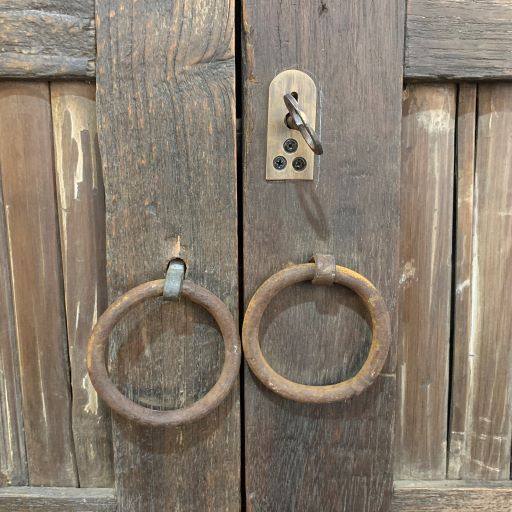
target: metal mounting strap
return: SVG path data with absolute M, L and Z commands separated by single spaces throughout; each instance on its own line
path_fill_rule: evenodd
M 163 299 L 169 301 L 175 301 L 179 300 L 182 290 L 185 271 L 185 265 L 183 261 L 177 259 L 170 262 L 167 270 L 163 290 Z

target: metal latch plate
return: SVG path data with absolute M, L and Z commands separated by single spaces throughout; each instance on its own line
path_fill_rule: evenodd
M 283 99 L 284 95 L 288 93 L 295 93 L 302 108 L 307 114 L 311 128 L 316 129 L 317 90 L 313 79 L 304 72 L 297 70 L 286 70 L 277 75 L 271 82 L 269 92 L 267 138 L 266 180 L 314 180 L 315 156 L 299 132 L 291 129 L 286 125 L 285 120 L 288 111 Z M 291 138 L 298 142 L 297 150 L 291 153 L 285 152 L 284 143 Z M 294 169 L 293 163 L 296 158 L 303 158 L 306 163 L 305 169 L 298 171 Z M 274 164 L 275 159 L 282 156 L 287 160 L 284 169 L 277 169 Z

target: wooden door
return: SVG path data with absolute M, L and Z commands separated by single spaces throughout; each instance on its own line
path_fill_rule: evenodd
M 0 511 L 107 511 L 398 512 L 470 510 L 511 511 L 512 496 L 510 477 L 512 369 L 510 331 L 510 260 L 512 253 L 511 149 L 512 103 L 510 44 L 511 2 L 435 0 L 332 1 L 128 0 L 0 1 Z M 262 285 L 282 270 L 305 264 L 316 254 L 331 255 L 336 263 L 368 278 L 380 292 L 390 314 L 391 346 L 385 365 L 368 388 L 347 400 L 313 404 L 282 396 L 244 363 L 221 404 L 200 420 L 182 426 L 150 427 L 111 411 L 88 377 L 85 359 L 90 330 L 110 303 L 143 282 L 164 279 L 169 262 L 177 257 L 186 263 L 186 279 L 219 297 L 239 331 L 255 312 L 250 303 Z M 176 303 L 154 298 L 138 305 L 112 331 L 107 364 L 119 390 L 139 405 L 157 411 L 186 408 L 205 396 L 218 379 L 226 356 L 218 325 L 204 309 L 183 297 Z M 262 314 L 258 342 L 272 369 L 294 382 L 322 387 L 352 378 L 365 363 L 372 341 L 371 319 L 361 299 L 346 287 L 300 283 L 281 290 Z M 322 142 L 323 154 L 307 160 L 313 179 L 267 180 L 267 131 L 273 121 L 268 92 L 276 76 L 291 70 L 303 71 L 317 90 L 317 101 L 304 108 Z M 299 153 L 282 149 L 289 170 Z M 298 130 L 289 135 L 305 145 Z

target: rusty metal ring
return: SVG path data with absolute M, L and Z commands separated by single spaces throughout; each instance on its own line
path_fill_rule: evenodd
M 182 296 L 206 309 L 217 323 L 224 340 L 225 350 L 224 364 L 218 381 L 206 395 L 190 406 L 177 410 L 161 411 L 146 408 L 130 400 L 119 391 L 109 377 L 105 361 L 107 352 L 109 336 L 114 326 L 134 307 L 147 299 L 162 296 L 165 280 L 156 280 L 139 285 L 118 298 L 99 318 L 88 341 L 87 356 L 87 367 L 91 381 L 98 394 L 112 410 L 128 419 L 144 425 L 157 426 L 178 426 L 188 424 L 201 419 L 219 406 L 229 393 L 238 378 L 241 356 L 241 352 L 237 326 L 227 306 L 217 297 L 206 289 L 187 280 L 183 281 Z
M 368 357 L 359 372 L 353 377 L 337 384 L 318 386 L 301 384 L 288 380 L 273 370 L 262 353 L 259 339 L 261 319 L 268 305 L 277 294 L 288 286 L 315 278 L 317 266 L 313 263 L 294 265 L 273 275 L 258 289 L 248 305 L 243 324 L 242 337 L 244 356 L 253 373 L 268 388 L 282 397 L 302 403 L 330 403 L 345 400 L 361 393 L 372 384 L 382 369 L 388 354 L 391 340 L 391 334 L 389 314 L 382 296 L 372 283 L 358 273 L 340 266 L 336 266 L 334 283 L 344 286 L 352 290 L 362 299 L 370 314 L 372 325 L 372 341 Z

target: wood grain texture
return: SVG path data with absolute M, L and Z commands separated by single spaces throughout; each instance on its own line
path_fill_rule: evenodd
M 466 282 L 471 294 L 471 309 L 469 317 L 463 315 L 455 320 L 461 323 L 470 322 L 466 339 L 460 339 L 454 370 L 454 387 L 458 388 L 453 397 L 454 422 L 452 427 L 450 473 L 458 478 L 493 480 L 503 480 L 510 478 L 510 456 L 512 417 L 510 406 L 512 398 L 512 342 L 510 334 L 512 329 L 510 284 L 512 276 L 512 140 L 510 136 L 512 129 L 512 87 L 504 84 L 478 86 L 478 117 L 474 191 L 474 208 L 472 228 L 471 276 Z
M 402 29 L 403 15 L 401 3 L 390 1 L 364 3 L 354 0 L 343 2 L 246 1 L 244 7 L 244 37 L 245 41 L 244 92 L 244 280 L 245 304 L 264 281 L 287 264 L 307 262 L 314 252 L 333 254 L 337 262 L 363 274 L 381 290 L 391 311 L 395 311 L 398 274 L 399 206 Z M 348 402 L 316 407 L 284 400 L 261 386 L 246 367 L 245 374 L 245 459 L 247 510 L 256 512 L 291 511 L 390 511 L 392 483 L 391 449 L 393 428 L 395 387 L 394 352 L 384 373 L 368 391 Z M 370 338 L 361 303 L 343 288 L 319 288 L 306 284 L 285 290 L 271 304 L 262 320 L 262 349 L 273 368 L 289 379 L 308 384 L 334 383 L 354 375 L 367 355 Z M 265 173 L 268 86 L 275 75 L 287 67 L 308 71 L 316 82 L 321 100 L 317 119 L 324 150 L 314 182 L 266 182 Z
M 59 247 L 53 159 L 51 114 L 48 83 L 24 84 L 4 82 L 0 86 L 0 166 L 8 232 L 16 329 L 20 362 L 24 425 L 28 459 L 29 481 L 31 485 L 48 485 L 73 486 L 77 484 L 70 414 L 71 402 L 61 262 Z
M 93 77 L 95 73 L 95 47 L 94 0 L 79 1 L 75 0 L 0 0 L 0 73 L 1 77 L 22 78 L 38 78 L 51 77 L 68 78 Z
M 512 79 L 512 32 L 509 27 L 512 14 L 512 0 L 481 0 L 477 1 L 457 0 L 408 0 L 407 5 L 407 20 L 405 66 L 405 76 L 410 79 L 463 79 L 468 80 L 491 79 Z
M 454 282 L 455 289 L 454 302 L 453 335 L 452 394 L 450 408 L 450 418 L 448 476 L 451 479 L 459 479 L 463 477 L 461 473 L 465 456 L 465 434 L 466 412 L 473 398 L 469 396 L 471 376 L 470 366 L 472 358 L 468 357 L 471 334 L 472 294 L 473 228 L 474 216 L 474 186 L 477 110 L 477 84 L 460 84 L 459 89 L 457 123 L 456 208 L 455 233 L 456 238 L 455 255 L 456 264 Z
M 0 512 L 10 512 L 14 511 L 21 512 L 117 512 L 116 500 L 112 489 L 80 489 L 70 488 L 12 487 L 0 489 Z
M 98 317 L 107 306 L 105 238 L 105 211 L 103 182 L 97 140 L 95 101 L 95 85 L 69 82 L 51 84 L 51 98 L 60 227 L 60 236 L 63 267 L 66 313 L 72 389 L 72 422 L 78 474 L 80 487 L 113 487 L 113 478 L 110 412 L 99 400 L 89 379 L 84 362 L 88 337 Z
M 19 363 L 15 329 L 12 291 L 11 284 L 8 240 L 2 189 L 0 179 L 0 487 L 6 485 L 26 485 L 28 481 L 27 464 L 26 459 L 19 374 Z
M 416 80 L 462 79 L 467 80 L 494 79 L 512 79 L 512 56 L 509 49 L 512 44 L 512 36 L 509 28 L 512 0 L 484 0 L 469 2 L 465 0 L 408 0 L 408 8 L 404 75 L 407 79 Z M 20 78 L 94 78 L 96 53 L 95 45 L 94 0 L 0 0 L 0 76 Z M 317 8 L 325 9 L 322 1 Z
M 467 481 L 399 481 L 395 483 L 393 506 L 393 512 L 510 512 L 512 500 L 512 483 L 508 481 L 499 482 Z
M 399 329 L 398 364 L 398 403 L 395 439 L 395 479 L 441 479 L 446 477 L 446 454 L 448 411 L 451 287 L 452 227 L 455 119 L 457 90 L 455 85 L 409 85 L 404 92 L 402 138 L 401 218 Z
M 234 3 L 227 0 L 215 0 L 204 3 L 191 0 L 140 2 L 124 0 L 97 0 L 98 49 L 97 104 L 100 144 L 106 192 L 108 289 L 111 300 L 144 281 L 163 277 L 169 260 L 180 255 L 187 263 L 187 278 L 217 294 L 236 315 L 238 303 L 237 265 L 234 64 Z M 238 511 L 240 507 L 240 430 L 238 389 L 213 414 L 191 426 L 174 429 L 141 428 L 115 416 L 114 425 L 115 475 L 120 507 L 125 512 L 155 510 Z M 223 359 L 223 344 L 211 317 L 190 303 L 166 304 L 154 300 L 143 305 L 124 321 L 112 338 L 113 372 L 123 392 L 146 406 L 171 409 L 190 404 L 210 390 L 219 375 Z

